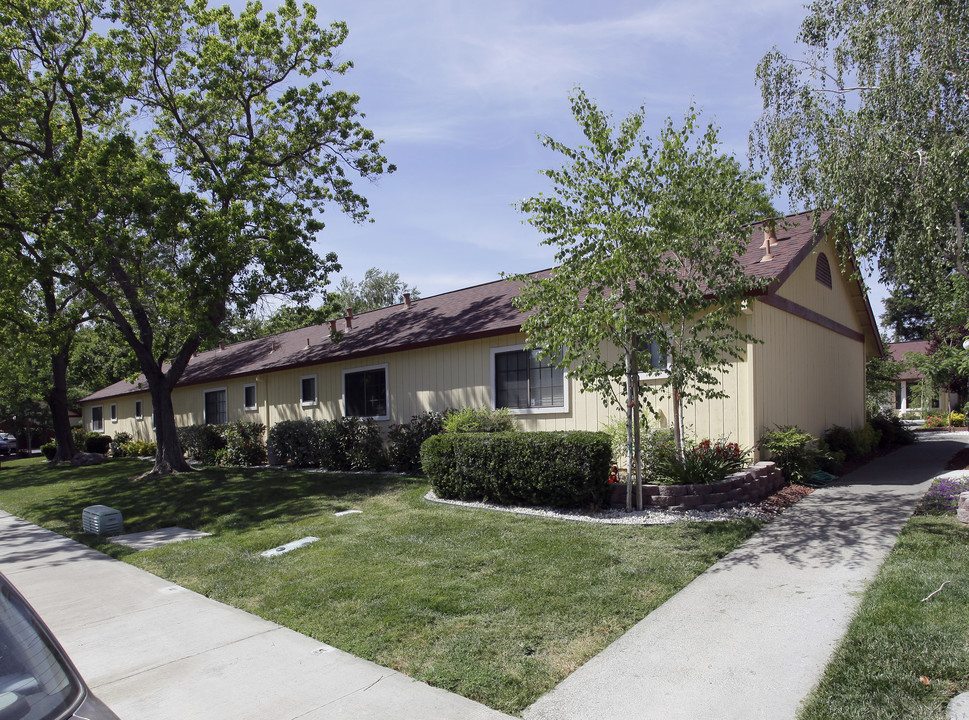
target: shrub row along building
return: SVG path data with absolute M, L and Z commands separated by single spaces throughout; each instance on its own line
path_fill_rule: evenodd
M 282 420 L 352 416 L 371 418 L 382 424 L 406 422 L 421 411 L 474 406 L 508 407 L 525 430 L 597 430 L 622 414 L 524 348 L 523 315 L 511 304 L 521 284 L 500 280 L 356 315 L 349 314 L 334 323 L 286 332 L 201 353 L 192 360 L 172 396 L 179 426 L 240 420 L 258 421 L 269 427 Z M 687 409 L 685 421 L 695 437 L 727 438 L 752 448 L 764 430 L 792 423 L 815 435 L 832 424 L 855 428 L 865 422 L 865 361 L 883 350 L 869 302 L 850 261 L 843 267 L 828 231 L 813 233 L 811 216 L 803 213 L 777 222 L 776 240 L 770 240 L 758 225 L 752 228 L 742 262 L 746 272 L 768 282 L 766 289 L 749 298 L 738 321 L 744 331 L 763 342 L 749 344 L 743 357 L 720 375 L 726 398 L 701 402 Z M 85 428 L 113 435 L 121 430 L 143 440 L 153 440 L 151 398 L 143 378 L 133 383 L 118 382 L 81 400 Z M 662 383 L 662 366 L 642 375 L 646 382 Z M 669 403 L 662 404 L 662 423 L 672 415 Z M 344 333 L 340 343 L 330 339 L 332 329 Z

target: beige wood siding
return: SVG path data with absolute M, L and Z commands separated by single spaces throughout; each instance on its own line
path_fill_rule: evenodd
M 239 420 L 257 422 L 268 426 L 269 406 L 269 374 L 221 380 L 210 383 L 178 387 L 173 392 L 172 397 L 175 413 L 176 425 L 181 426 L 204 423 L 204 396 L 207 391 L 225 389 L 226 393 L 227 420 L 231 422 Z M 256 410 L 246 410 L 244 406 L 244 388 L 248 385 L 256 385 Z
M 864 343 L 844 336 L 789 313 L 757 302 L 755 306 L 755 334 L 767 341 L 755 347 L 753 378 L 757 436 L 777 425 L 796 425 L 815 436 L 834 424 L 857 428 L 865 421 L 865 354 Z
M 826 239 L 817 245 L 807 257 L 778 290 L 777 294 L 858 332 L 865 332 L 855 309 L 855 304 L 851 296 L 850 281 L 846 281 L 839 269 L 840 265 L 838 254 L 832 242 Z M 816 280 L 816 267 L 818 255 L 823 252 L 827 256 L 831 270 L 832 288 L 829 288 Z

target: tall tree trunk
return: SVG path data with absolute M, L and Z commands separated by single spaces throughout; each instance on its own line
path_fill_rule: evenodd
M 173 385 L 163 372 L 158 372 L 153 378 L 149 378 L 149 387 L 153 403 L 152 410 L 156 443 L 156 454 L 154 467 L 147 475 L 167 475 L 180 472 L 190 472 L 194 470 L 185 458 L 177 433 L 173 405 L 171 397 Z
M 631 369 L 630 376 L 633 393 L 631 397 L 633 404 L 633 436 L 634 464 L 636 480 L 636 509 L 640 511 L 643 509 L 642 480 L 641 429 L 641 408 L 638 363 L 637 358 L 633 352 L 631 360 Z M 638 338 L 634 337 L 635 343 L 632 347 L 638 347 Z
M 69 412 L 67 370 L 69 359 L 69 344 L 51 355 L 52 375 L 52 386 L 47 398 L 52 418 L 52 423 L 56 445 L 55 462 L 69 462 L 76 453 L 70 421 Z
M 627 477 L 626 512 L 632 511 L 633 485 L 633 476 L 636 471 L 634 446 L 635 434 L 634 417 L 635 397 L 634 393 L 636 392 L 635 379 L 632 372 L 635 365 L 635 361 L 632 351 L 627 351 L 625 360 L 626 382 L 626 398 L 627 402 L 626 415 L 627 461 Z

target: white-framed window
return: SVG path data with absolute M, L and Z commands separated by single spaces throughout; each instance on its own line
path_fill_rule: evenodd
M 112 423 L 117 423 L 118 420 L 117 405 L 118 404 L 112 403 L 109 408 L 110 419 Z
M 139 420 L 143 419 L 143 400 L 135 400 L 135 419 Z
M 221 424 L 228 422 L 227 411 L 227 396 L 226 388 L 217 388 L 204 391 L 204 424 Z
M 644 338 L 640 343 L 639 349 L 643 355 L 643 359 L 649 364 L 640 369 L 639 378 L 641 380 L 661 379 L 669 376 L 669 363 L 667 354 L 662 350 L 656 340 L 652 340 L 646 341 Z
M 539 350 L 528 349 L 523 345 L 491 348 L 491 397 L 494 408 L 508 408 L 513 414 L 568 413 L 569 405 L 568 378 L 563 368 L 557 367 L 550 361 L 542 357 Z
M 256 384 L 247 384 L 243 386 L 244 404 L 244 409 L 247 411 L 252 411 L 257 409 L 257 401 Z
M 103 406 L 93 406 L 91 409 L 91 432 L 103 432 Z
M 305 375 L 300 378 L 300 400 L 303 407 L 316 405 L 318 401 L 317 388 L 317 377 L 314 373 L 313 375 Z
M 371 418 L 375 420 L 387 420 L 389 416 L 389 400 L 387 376 L 387 364 L 343 370 L 343 409 L 345 417 Z

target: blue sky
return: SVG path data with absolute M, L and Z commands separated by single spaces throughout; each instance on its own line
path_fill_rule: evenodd
M 547 134 L 568 144 L 578 144 L 581 138 L 570 112 L 569 93 L 578 84 L 618 121 L 644 104 L 650 133 L 655 136 L 667 115 L 680 119 L 693 102 L 721 128 L 722 149 L 746 163 L 749 130 L 762 109 L 754 72 L 759 59 L 774 45 L 796 52 L 794 41 L 805 10 L 801 2 L 784 0 L 682 0 L 678 2 L 499 0 L 338 0 L 317 3 L 320 21 L 345 20 L 351 32 L 339 55 L 356 66 L 334 84 L 359 94 L 367 125 L 385 141 L 386 156 L 400 168 L 395 174 L 358 186 L 370 200 L 373 224 L 353 225 L 333 210 L 324 217 L 328 227 L 319 235 L 320 250 L 337 252 L 346 275 L 358 280 L 371 265 L 396 272 L 425 296 L 497 279 L 501 273 L 528 272 L 553 265 L 552 253 L 513 205 L 547 188 L 539 170 L 556 165 L 560 158 L 540 145 L 538 134 Z M 798 210 L 779 197 L 774 204 L 784 212 Z

